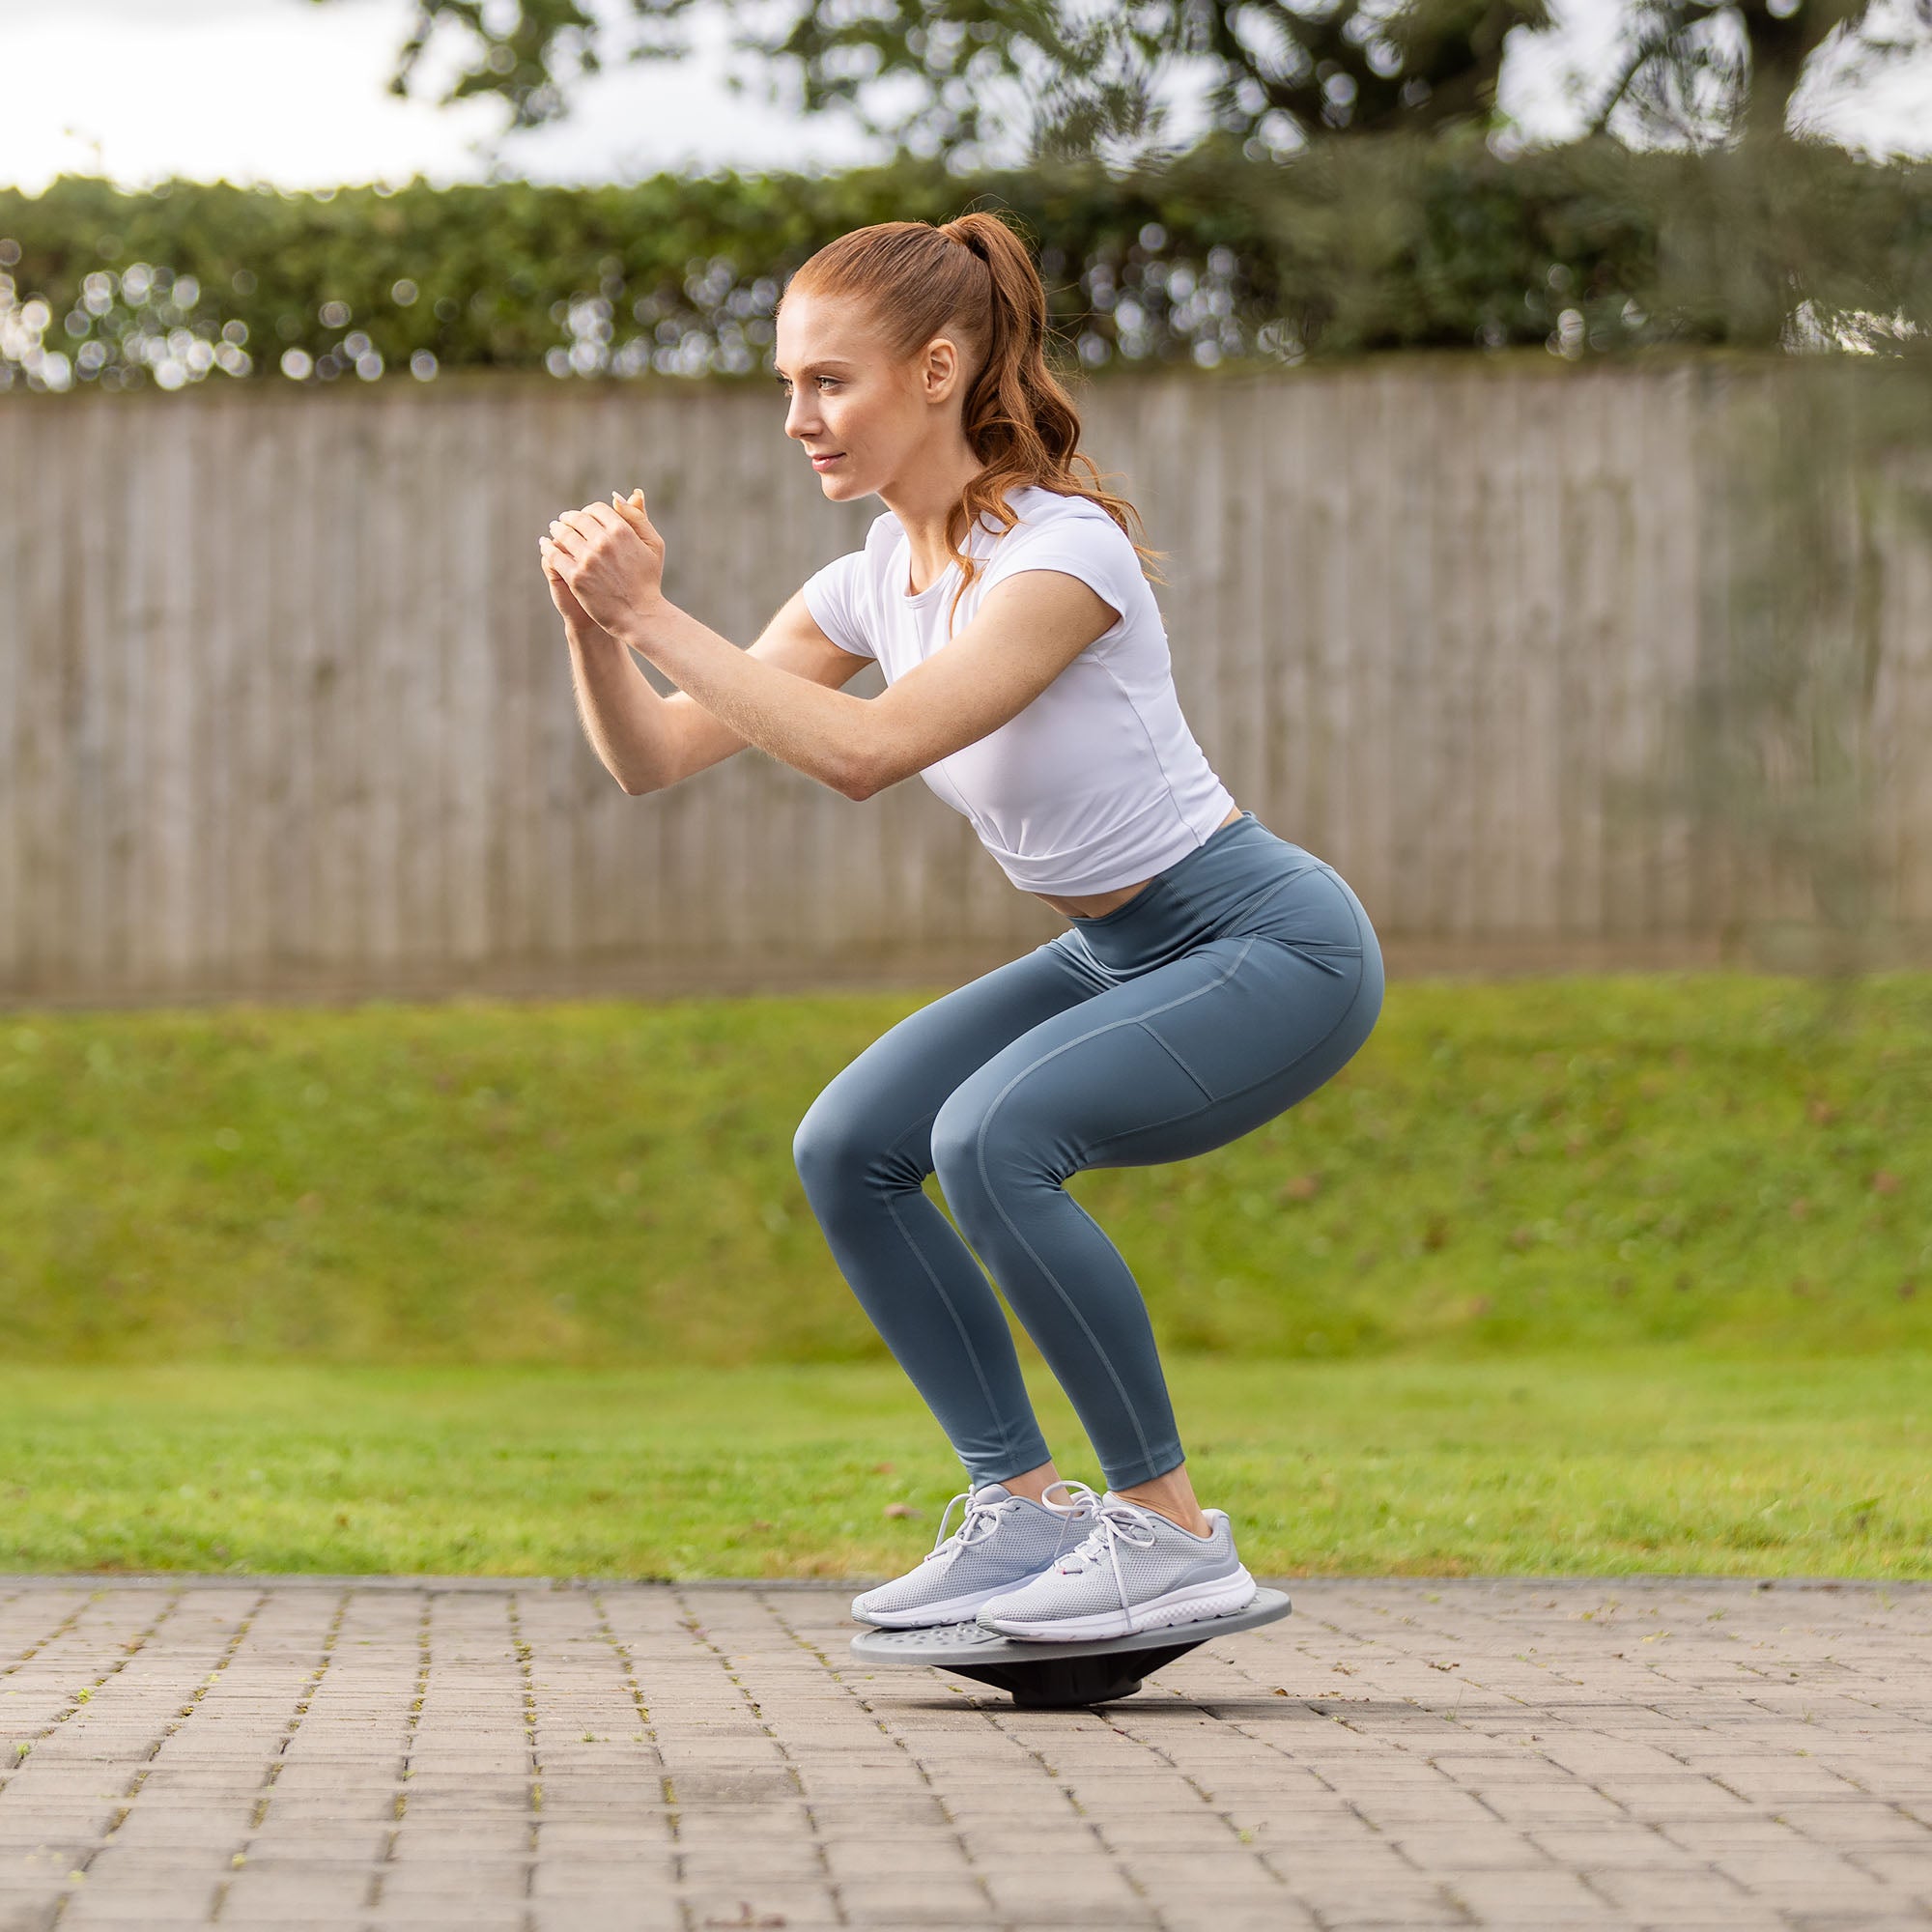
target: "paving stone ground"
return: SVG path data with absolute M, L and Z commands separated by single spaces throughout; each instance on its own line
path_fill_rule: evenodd
M 1291 1581 L 1292 1618 L 1197 1649 L 1130 1699 L 1092 1712 L 1034 1712 L 939 1672 L 855 1667 L 847 1586 L 683 1586 L 389 1578 L 0 1578 L 0 1925 L 6 1932 L 463 1926 L 470 1932 L 696 1932 L 709 1927 L 1163 1928 L 1163 1932 L 1482 1926 L 1873 1931 L 1932 1924 L 1932 1585 L 1638 1581 Z

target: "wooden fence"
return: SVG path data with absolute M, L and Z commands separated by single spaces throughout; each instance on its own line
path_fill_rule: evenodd
M 963 822 L 914 781 L 858 805 L 749 750 L 666 794 L 626 797 L 583 739 L 535 540 L 556 510 L 641 483 L 668 541 L 670 595 L 743 644 L 814 566 L 860 542 L 880 502 L 830 506 L 762 390 L 462 377 L 415 384 L 0 399 L 0 995 L 17 1003 L 101 1004 L 234 997 L 662 991 L 876 980 L 957 982 L 1062 928 L 1060 916 L 1009 885 Z M 1269 377 L 1124 376 L 1084 391 L 1085 445 L 1142 512 L 1170 582 L 1159 591 L 1188 721 L 1239 804 L 1345 872 L 1378 923 L 1393 970 L 1717 960 L 1753 922 L 1812 917 L 1803 886 L 1764 876 L 1668 789 L 1697 750 L 1676 730 L 1732 607 L 1720 450 L 1738 397 L 1781 379 L 1712 358 L 1616 367 L 1418 355 Z M 1932 565 L 1902 528 L 1882 543 L 1877 675 L 1860 723 L 1883 919 L 1916 950 L 1932 923 Z

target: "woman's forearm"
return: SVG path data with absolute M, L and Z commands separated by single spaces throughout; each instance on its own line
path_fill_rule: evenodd
M 715 718 L 772 756 L 849 798 L 867 797 L 871 786 L 869 752 L 873 743 L 872 719 L 866 701 L 752 656 L 674 605 L 660 599 L 628 625 L 623 639 Z
M 668 724 L 665 701 L 632 659 L 628 647 L 602 630 L 585 631 L 566 624 L 574 686 L 581 722 L 593 750 L 628 794 L 641 794 L 674 782 L 677 775 L 670 770 Z

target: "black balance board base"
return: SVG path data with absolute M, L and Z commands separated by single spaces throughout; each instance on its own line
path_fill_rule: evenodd
M 1065 1708 L 1091 1705 L 1126 1697 L 1140 1690 L 1146 1677 L 1207 1641 L 1261 1626 L 1292 1613 L 1287 1594 L 1264 1587 L 1238 1612 L 1117 1638 L 1073 1642 L 1027 1641 L 1005 1636 L 974 1621 L 908 1630 L 869 1629 L 851 1639 L 855 1660 L 876 1665 L 937 1667 L 1009 1692 L 1021 1708 Z

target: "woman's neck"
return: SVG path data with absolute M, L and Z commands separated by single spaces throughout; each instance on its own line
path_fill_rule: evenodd
M 931 586 L 952 559 L 946 541 L 948 518 L 969 481 L 987 467 L 968 454 L 963 463 L 927 470 L 907 485 L 895 484 L 878 494 L 905 530 L 909 548 L 912 582 L 918 591 Z

